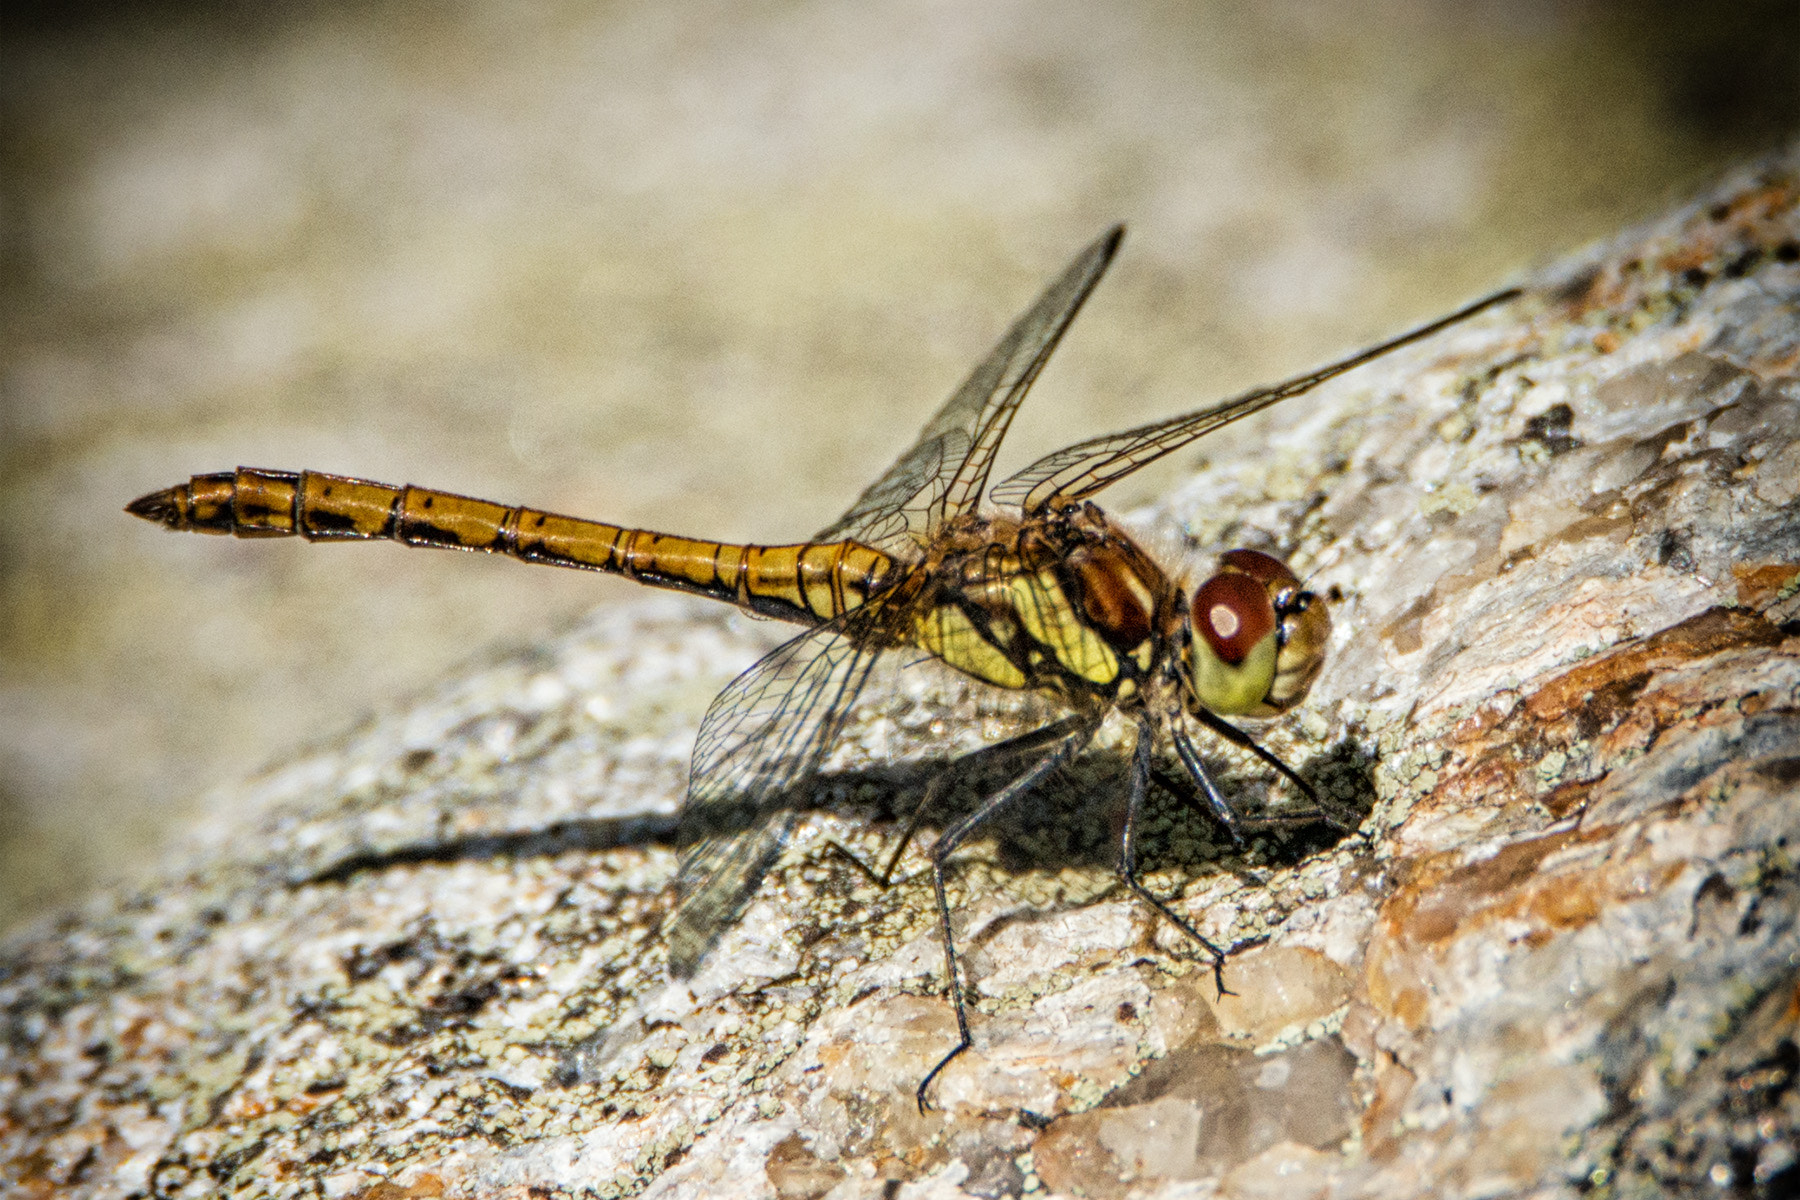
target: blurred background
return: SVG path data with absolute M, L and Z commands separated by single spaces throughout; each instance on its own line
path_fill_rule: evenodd
M 1074 251 L 1115 219 L 1132 225 L 1123 255 L 1014 428 L 1011 461 L 1264 383 L 1448 307 L 1667 203 L 1732 161 L 1800 131 L 1800 5 L 1573 0 L 1275 0 L 1269 3 L 719 3 L 57 4 L 16 1 L 0 38 L 0 929 L 56 905 L 156 854 L 194 813 L 199 794 L 429 685 L 460 662 L 520 645 L 636 593 L 628 583 L 465 556 L 167 535 L 119 511 L 137 494 L 237 464 L 343 472 L 722 539 L 795 540 L 825 524 L 903 447 L 932 409 Z M 1168 483 L 1148 473 L 1111 498 L 1122 509 Z

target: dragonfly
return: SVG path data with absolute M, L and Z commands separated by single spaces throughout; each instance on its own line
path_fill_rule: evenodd
M 1328 607 L 1279 558 L 1255 549 L 1228 550 L 1199 582 L 1162 567 L 1093 498 L 1106 487 L 1200 438 L 1516 296 L 1508 289 L 1328 365 L 1215 405 L 1056 450 L 990 488 L 993 460 L 1020 404 L 1119 249 L 1124 230 L 1117 225 L 1082 250 L 937 411 L 914 442 L 838 519 L 802 544 L 726 544 L 599 522 L 409 485 L 399 487 L 335 474 L 245 468 L 201 475 L 133 501 L 125 511 L 173 530 L 319 541 L 392 540 L 409 545 L 501 554 L 529 562 L 616 574 L 649 585 L 700 594 L 806 628 L 734 679 L 711 704 L 698 731 L 679 828 L 684 852 L 664 933 L 671 975 L 690 978 L 719 937 L 740 918 L 766 873 L 790 844 L 808 791 L 846 728 L 879 659 L 892 652 L 937 659 L 986 687 L 1048 699 L 1046 722 L 965 757 L 1008 768 L 1012 777 L 942 829 L 928 852 L 947 993 L 955 1012 L 959 1041 L 917 1085 L 921 1112 L 933 1081 L 972 1041 L 946 883 L 949 857 L 985 824 L 1081 754 L 1113 712 L 1135 729 L 1116 870 L 1129 891 L 1207 952 L 1221 993 L 1226 953 L 1140 880 L 1138 832 L 1151 779 L 1209 813 L 1237 845 L 1256 820 L 1214 786 L 1193 735 L 1204 728 L 1255 755 L 1312 802 L 1300 816 L 1350 829 L 1296 773 L 1227 718 L 1272 718 L 1298 705 L 1321 669 L 1331 628 Z M 1157 746 L 1172 745 L 1180 773 L 1157 766 Z M 935 792 L 929 788 L 900 842 L 903 850 Z

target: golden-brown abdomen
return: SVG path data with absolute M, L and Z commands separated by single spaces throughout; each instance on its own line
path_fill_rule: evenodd
M 596 522 L 407 485 L 401 487 L 310 471 L 295 473 L 242 468 L 236 471 L 202 475 L 134 501 L 126 511 L 172 529 L 250 537 L 302 536 L 310 540 L 394 540 L 412 545 L 506 554 L 526 561 L 619 574 L 645 583 L 709 595 L 770 616 L 813 624 L 861 606 L 887 579 L 894 564 L 888 556 L 854 541 L 762 546 L 708 542 Z

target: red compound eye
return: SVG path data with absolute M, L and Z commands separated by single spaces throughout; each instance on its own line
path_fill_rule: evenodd
M 1265 585 L 1276 582 L 1286 585 L 1297 585 L 1298 581 L 1291 571 L 1283 561 L 1263 552 L 1245 549 L 1237 549 L 1222 554 L 1220 561 L 1223 568 L 1244 573 Z
M 1248 573 L 1228 572 L 1212 576 L 1196 593 L 1192 607 L 1192 626 L 1219 659 L 1230 666 L 1240 665 L 1256 645 L 1276 627 L 1276 615 L 1265 586 Z

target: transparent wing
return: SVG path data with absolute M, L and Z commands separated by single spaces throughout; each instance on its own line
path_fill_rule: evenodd
M 689 976 L 722 931 L 738 918 L 765 873 L 785 846 L 803 799 L 794 793 L 813 775 L 839 735 L 885 643 L 880 607 L 860 609 L 814 628 L 771 652 L 727 686 L 709 707 L 696 742 L 688 795 L 680 820 L 680 838 L 688 847 L 677 875 L 677 906 L 665 929 L 672 973 Z
M 1310 373 L 1248 393 L 1213 407 L 1082 442 L 1046 456 L 994 487 L 992 497 L 997 504 L 1018 505 L 1029 514 L 1041 511 L 1053 500 L 1078 500 L 1093 494 L 1130 473 L 1212 431 L 1296 395 L 1396 349 L 1429 336 L 1488 307 L 1519 295 L 1518 289 L 1509 289 L 1478 301 L 1451 314 Z
M 868 488 L 839 520 L 813 537 L 819 542 L 853 539 L 885 550 L 936 527 L 948 515 L 965 511 L 981 499 L 994 456 L 1014 414 L 1052 351 L 1113 258 L 1123 235 L 1123 226 L 1116 226 L 1087 247 L 1014 325 L 924 428 L 914 445 Z

